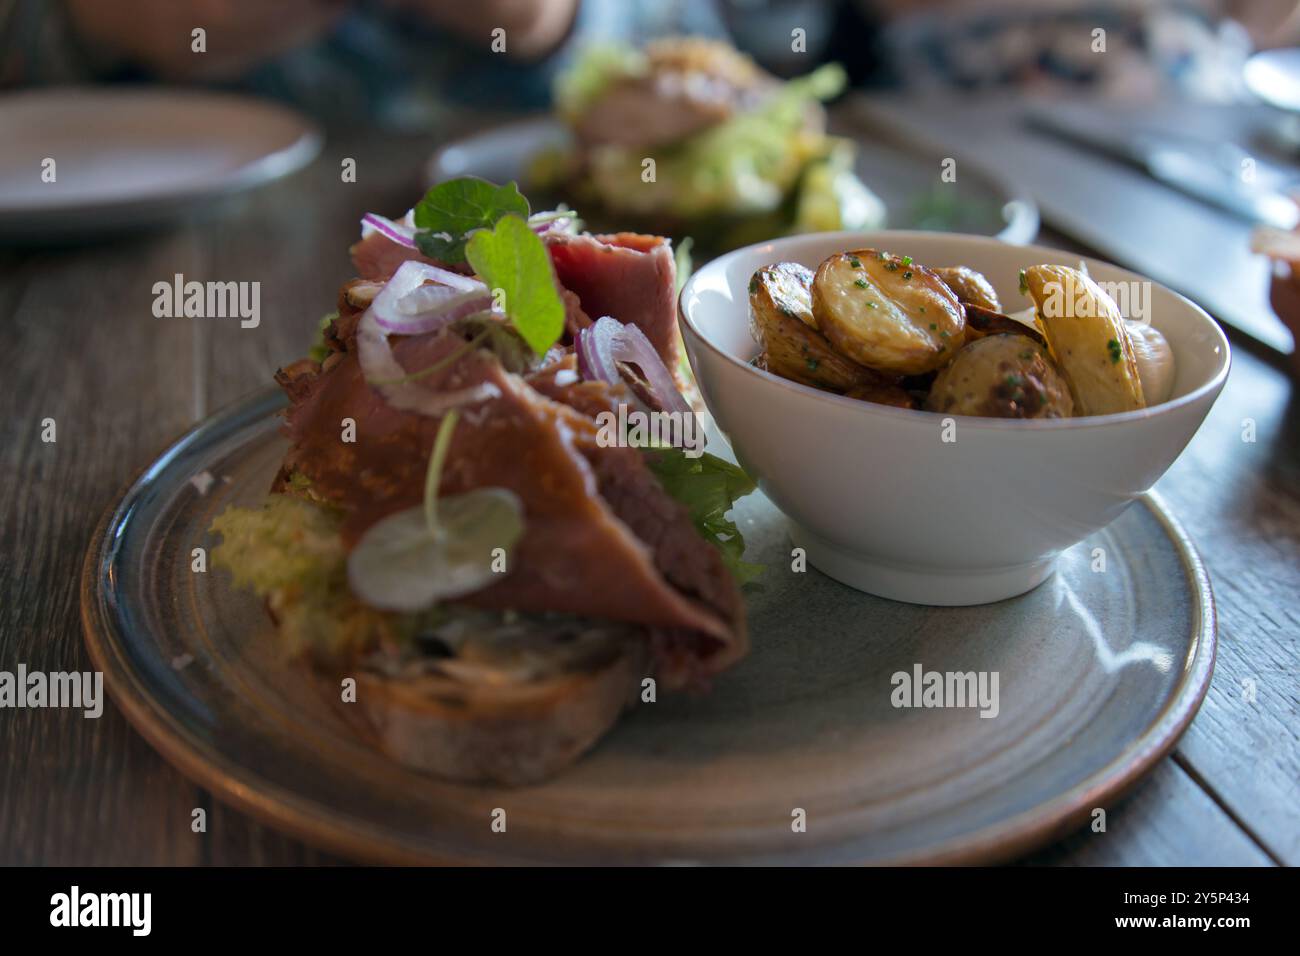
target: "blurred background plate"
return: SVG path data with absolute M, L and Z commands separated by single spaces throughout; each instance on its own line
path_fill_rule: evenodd
M 1196 712 L 1210 681 L 1215 655 L 1215 616 L 1207 576 L 1186 538 L 1155 499 L 1143 499 L 1103 531 L 1061 556 L 1056 574 L 1033 592 L 1008 601 L 974 608 L 926 608 L 869 597 L 810 570 L 793 574 L 784 519 L 760 493 L 741 501 L 735 516 L 748 541 L 747 559 L 767 565 L 761 585 L 746 592 L 753 651 L 704 696 L 670 695 L 630 712 L 591 753 L 547 784 L 514 790 L 452 784 L 405 770 L 370 747 L 349 722 L 337 688 L 280 659 L 275 634 L 260 599 L 232 588 L 228 573 L 191 571 L 193 548 L 211 548 L 210 522 L 227 505 L 262 501 L 284 453 L 278 392 L 263 392 L 211 418 L 179 440 L 140 476 L 101 524 L 86 556 L 80 597 L 87 645 L 118 706 L 153 746 L 218 797 L 304 839 L 356 859 L 410 862 L 572 863 L 926 863 L 1006 859 L 1062 834 L 1106 808 L 1173 746 Z M 998 714 L 986 720 L 973 708 L 897 709 L 890 704 L 894 673 L 926 670 L 998 673 Z M 507 833 L 491 832 L 493 809 L 507 811 Z M 807 813 L 807 832 L 792 832 L 794 809 Z M 1105 549 L 1106 571 L 1095 573 L 1095 548 Z
M 11 241 L 66 240 L 154 224 L 181 215 L 203 201 L 259 186 L 300 169 L 318 154 L 322 140 L 316 128 L 297 113 L 280 106 L 253 99 L 213 93 L 145 88 L 61 88 L 0 96 L 0 232 L 0 238 Z M 53 182 L 42 177 L 49 159 L 53 159 Z
M 832 110 L 831 133 L 854 139 L 857 152 L 855 169 L 860 179 L 886 204 L 888 229 L 921 229 L 995 236 L 1012 243 L 1028 243 L 1038 231 L 1038 214 L 1033 200 L 994 174 L 975 165 L 964 164 L 955 184 L 940 181 L 942 155 L 912 147 L 901 139 L 890 139 L 879 133 L 865 139 Z M 515 122 L 464 137 L 437 150 L 426 164 L 425 178 L 428 185 L 461 176 L 472 175 L 500 183 L 515 179 L 539 210 L 547 206 L 527 180 L 530 160 L 546 150 L 565 146 L 570 135 L 558 121 L 549 117 Z M 588 227 L 598 231 L 616 231 L 619 224 L 588 221 Z M 561 195 L 545 197 L 551 201 L 569 201 L 585 218 L 590 211 Z

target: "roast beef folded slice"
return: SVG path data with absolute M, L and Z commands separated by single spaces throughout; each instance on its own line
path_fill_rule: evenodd
M 501 391 L 500 397 L 462 410 L 439 488 L 444 495 L 487 486 L 505 487 L 517 493 L 525 509 L 525 531 L 511 558 L 511 569 L 500 581 L 464 599 L 470 605 L 526 611 L 558 611 L 641 624 L 651 629 L 663 680 L 672 685 L 702 681 L 744 654 L 744 629 L 738 593 L 718 589 L 710 556 L 721 564 L 715 549 L 695 533 L 684 510 L 663 492 L 635 449 L 605 449 L 619 455 L 598 454 L 593 419 L 573 407 L 547 398 L 480 352 L 425 380 L 428 387 L 446 391 L 488 380 Z M 311 481 L 313 492 L 345 509 L 344 536 L 348 548 L 381 517 L 420 504 L 427 461 L 440 420 L 394 409 L 363 380 L 354 352 L 338 354 L 312 381 L 301 373 L 292 376 L 286 429 L 293 443 L 281 474 L 301 473 Z M 412 372 L 429 366 L 463 342 L 448 334 L 392 340 L 396 356 Z M 354 419 L 356 442 L 341 441 L 342 419 Z
M 718 549 L 701 538 L 691 521 L 687 509 L 668 494 L 654 474 L 647 467 L 641 450 L 601 444 L 591 429 L 576 431 L 576 445 L 588 460 L 596 476 L 601 495 L 617 515 L 654 553 L 656 566 L 675 587 L 707 603 L 729 621 L 739 625 L 743 620 L 743 601 Z M 618 403 L 627 396 L 601 382 L 575 381 L 570 373 L 576 368 L 575 358 L 571 355 L 528 377 L 529 384 L 546 397 L 570 406 L 592 421 L 602 412 L 617 413 Z
M 665 238 L 629 233 L 598 236 L 557 234 L 546 238 L 557 277 L 562 284 L 577 295 L 586 314 L 594 319 L 608 315 L 626 324 L 634 324 L 643 331 L 670 370 L 676 370 L 678 354 L 675 293 L 675 263 L 670 243 Z

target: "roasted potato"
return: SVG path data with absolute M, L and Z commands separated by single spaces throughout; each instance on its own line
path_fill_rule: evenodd
M 965 266 L 934 268 L 935 274 L 949 287 L 963 304 L 968 306 L 973 305 L 999 314 L 1002 309 L 995 290 L 987 278 L 982 274 Z
M 812 284 L 812 312 L 817 326 L 839 353 L 862 365 L 890 375 L 916 375 L 945 365 L 963 344 L 965 329 L 964 308 L 953 292 L 931 271 L 910 259 L 870 249 L 832 255 L 819 266 Z
M 908 391 L 900 385 L 885 383 L 859 386 L 846 392 L 844 396 L 874 403 L 909 409 L 915 409 L 919 407 L 918 403 Z
M 811 270 L 797 263 L 781 262 L 762 267 L 754 273 L 749 284 L 749 292 L 751 308 L 751 332 L 757 340 L 761 332 L 755 327 L 755 321 L 761 316 L 756 314 L 755 305 L 762 305 L 764 313 L 775 311 L 784 317 L 795 317 L 811 328 L 817 329 L 812 313 L 812 293 L 811 288 L 814 274 Z
M 749 289 L 751 333 L 763 352 L 765 368 L 777 375 L 814 387 L 842 391 L 879 381 L 876 374 L 839 354 L 813 324 L 810 289 L 814 274 L 809 269 L 794 263 L 779 263 L 761 268 L 751 278 Z
M 927 410 L 946 414 L 1006 418 L 1069 418 L 1074 407 L 1069 386 L 1044 347 L 1026 336 L 1015 333 L 1001 333 L 982 337 L 963 347 L 950 364 L 937 375 L 926 402 Z
M 1133 347 L 1144 398 L 1148 406 L 1167 401 L 1172 391 L 1175 369 L 1173 353 L 1163 334 L 1145 322 L 1126 319 L 1125 324 Z
M 1035 306 L 1037 317 L 1053 356 L 1064 372 L 1071 388 L 1076 414 L 1097 415 L 1140 409 L 1146 405 L 1132 343 L 1122 315 L 1111 297 L 1090 277 L 1078 270 L 1058 265 L 1038 265 L 1025 270 L 1024 280 Z

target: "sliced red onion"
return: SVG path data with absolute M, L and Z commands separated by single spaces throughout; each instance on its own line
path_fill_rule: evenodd
M 492 307 L 492 298 L 482 282 L 415 260 L 408 260 L 402 264 L 371 303 L 370 309 L 377 324 L 387 332 L 410 335 L 430 332 L 456 319 Z M 430 281 L 438 284 L 426 285 Z
M 623 325 L 615 320 L 606 317 L 577 332 L 575 344 L 578 360 L 579 372 L 585 380 L 601 380 L 611 384 L 619 384 L 622 379 L 612 354 L 613 340 Z
M 415 228 L 405 223 L 400 223 L 373 213 L 366 213 L 361 219 L 362 229 L 361 235 L 363 239 L 373 232 L 378 232 L 390 240 L 405 247 L 414 249 L 417 245 L 414 238 Z
M 536 234 L 543 235 L 553 232 L 564 232 L 573 220 L 572 215 L 565 213 L 561 213 L 550 218 L 542 219 L 530 218 L 529 225 Z
M 359 363 L 367 381 L 373 383 L 390 405 L 397 409 L 412 411 L 432 417 L 438 417 L 453 408 L 498 397 L 501 391 L 493 384 L 487 381 L 471 387 L 448 392 L 435 392 L 418 382 L 400 381 L 408 376 L 408 372 L 397 360 L 388 341 L 387 335 L 376 319 L 373 306 L 362 315 L 358 325 L 356 339 Z
M 611 384 L 619 384 L 624 381 L 616 363 L 623 362 L 636 365 L 646 380 L 652 396 L 664 411 L 691 414 L 692 410 L 677 388 L 672 376 L 648 339 L 639 327 L 605 316 L 578 333 L 576 345 L 580 371 L 585 379 L 598 379 Z

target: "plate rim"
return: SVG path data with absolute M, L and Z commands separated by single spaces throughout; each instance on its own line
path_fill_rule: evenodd
M 131 517 L 149 475 L 160 471 L 218 421 L 252 419 L 277 412 L 286 403 L 278 388 L 268 386 L 227 405 L 167 443 L 161 453 L 134 474 L 100 517 L 83 559 L 79 591 L 84 642 L 95 669 L 103 673 L 111 698 L 134 729 L 171 765 L 226 804 L 304 842 L 352 860 L 389 864 L 464 865 L 514 864 L 507 855 L 497 859 L 421 851 L 392 840 L 382 829 L 269 781 L 234 760 L 203 746 L 172 718 L 124 658 L 119 631 L 109 611 L 106 593 L 99 587 L 103 571 L 112 564 L 117 536 L 110 532 Z M 1190 647 L 1182 660 L 1181 677 L 1161 711 L 1111 761 L 1059 796 L 971 833 L 941 841 L 928 848 L 883 859 L 854 861 L 872 865 L 984 865 L 1006 862 L 1078 829 L 1093 809 L 1122 799 L 1177 743 L 1198 712 L 1211 682 L 1217 654 L 1217 613 L 1209 574 L 1193 542 L 1156 491 L 1148 491 L 1135 500 L 1150 511 L 1173 546 L 1193 596 Z
M 154 216 L 160 211 L 244 192 L 301 170 L 318 156 L 325 144 L 321 127 L 304 114 L 274 100 L 252 95 L 197 89 L 160 89 L 131 87 L 94 87 L 73 85 L 21 91 L 4 98 L 11 101 L 58 97 L 76 99 L 83 97 L 184 102 L 188 105 L 218 104 L 251 107 L 269 115 L 275 115 L 297 128 L 297 134 L 290 142 L 241 166 L 212 185 L 192 185 L 174 189 L 131 195 L 110 196 L 85 202 L 20 207 L 0 206 L 0 227 L 8 228 L 59 216 Z

